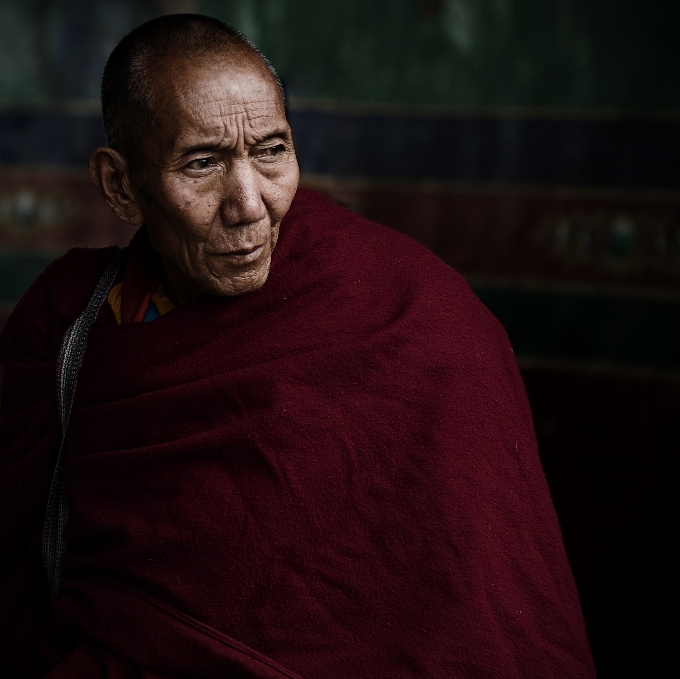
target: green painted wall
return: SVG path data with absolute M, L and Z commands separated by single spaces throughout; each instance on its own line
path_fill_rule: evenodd
M 206 0 L 200 7 L 239 26 L 258 43 L 289 82 L 294 94 L 375 102 L 398 102 L 477 106 L 534 106 L 680 109 L 680 50 L 677 43 L 680 30 L 680 2 L 652 0 L 447 0 L 443 2 L 418 2 L 414 0 L 335 0 L 330 2 L 293 0 L 251 0 L 235 3 Z
M 113 0 L 0 0 L 0 101 L 7 103 L 38 103 L 58 99 L 96 99 L 101 70 L 108 52 L 125 32 L 143 20 L 174 7 L 185 7 L 221 18 L 240 28 L 264 50 L 296 96 L 370 102 L 498 107 L 511 106 L 680 111 L 680 47 L 680 0 L 199 0 L 192 2 Z

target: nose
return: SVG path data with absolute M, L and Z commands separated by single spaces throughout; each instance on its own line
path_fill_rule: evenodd
M 230 168 L 226 178 L 222 203 L 222 214 L 227 226 L 236 227 L 255 223 L 265 218 L 267 213 L 262 197 L 259 176 L 248 159 L 235 159 Z

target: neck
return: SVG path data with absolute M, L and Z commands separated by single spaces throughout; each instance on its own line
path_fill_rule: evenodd
M 166 295 L 177 307 L 188 303 L 198 298 L 202 291 L 184 276 L 172 260 L 163 255 L 160 255 L 163 271 L 163 283 Z

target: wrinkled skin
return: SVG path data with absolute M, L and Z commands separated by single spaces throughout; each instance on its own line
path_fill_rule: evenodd
M 142 148 L 145 165 L 143 186 L 135 185 L 126 159 L 109 146 L 96 149 L 90 161 L 90 175 L 117 216 L 132 224 L 147 224 L 152 245 L 162 259 L 166 292 L 176 304 L 188 303 L 203 293 L 232 296 L 251 292 L 265 284 L 282 220 L 298 187 L 299 172 L 291 134 L 280 93 L 267 69 L 257 56 L 242 52 L 162 61 L 153 68 L 155 122 L 150 132 L 144 135 Z

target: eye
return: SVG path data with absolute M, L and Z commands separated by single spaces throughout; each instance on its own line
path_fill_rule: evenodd
M 271 158 L 275 157 L 281 153 L 285 151 L 285 147 L 282 143 L 274 146 L 263 148 L 258 151 L 258 156 L 265 158 Z
M 207 169 L 211 167 L 215 164 L 213 158 L 199 158 L 193 160 L 188 164 L 187 168 L 194 170 L 203 170 Z

